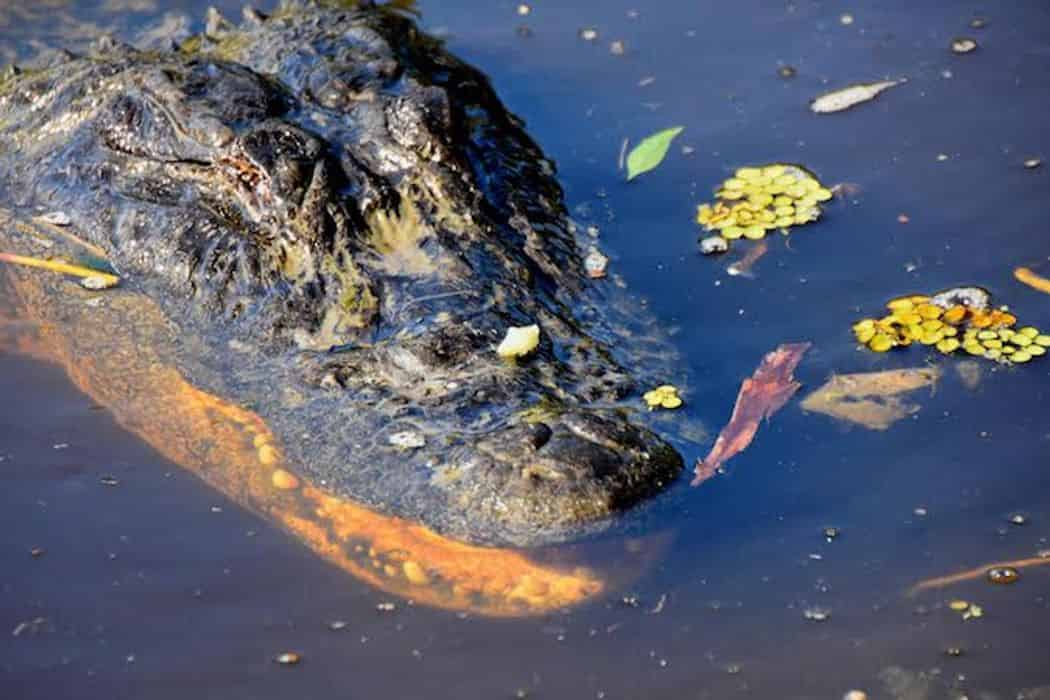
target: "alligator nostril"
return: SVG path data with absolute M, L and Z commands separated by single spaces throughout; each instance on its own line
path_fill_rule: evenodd
M 548 443 L 551 438 L 553 433 L 550 427 L 544 423 L 540 422 L 530 425 L 528 429 L 527 441 L 532 445 L 534 449 L 538 450 Z

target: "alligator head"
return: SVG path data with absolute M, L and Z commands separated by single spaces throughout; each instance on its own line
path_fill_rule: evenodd
M 0 98 L 0 201 L 20 211 L 62 210 L 80 233 L 105 251 L 127 286 L 155 299 L 178 332 L 169 358 L 199 387 L 246 404 L 267 420 L 292 464 L 326 490 L 423 523 L 451 536 L 482 543 L 541 544 L 577 534 L 656 493 L 679 474 L 683 460 L 638 416 L 636 375 L 624 368 L 631 340 L 613 331 L 584 270 L 551 163 L 501 104 L 483 75 L 453 57 L 406 18 L 382 9 L 337 10 L 287 2 L 270 18 L 251 11 L 239 28 L 213 18 L 206 33 L 171 51 L 144 51 L 106 40 L 87 56 L 65 55 L 5 81 Z M 535 354 L 517 362 L 500 359 L 494 349 L 507 328 L 536 323 L 543 332 Z

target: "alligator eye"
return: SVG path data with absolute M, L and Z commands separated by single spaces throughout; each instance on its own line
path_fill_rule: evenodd
M 160 160 L 175 160 L 175 131 L 165 117 L 159 117 L 140 99 L 126 94 L 118 97 L 111 103 L 98 127 L 102 139 L 111 150 L 135 156 Z

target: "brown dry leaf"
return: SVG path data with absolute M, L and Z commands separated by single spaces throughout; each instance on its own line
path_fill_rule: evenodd
M 794 378 L 793 373 L 805 353 L 810 347 L 810 343 L 781 344 L 774 351 L 767 353 L 753 375 L 743 381 L 730 421 L 722 430 L 709 454 L 704 459 L 696 461 L 695 476 L 690 485 L 697 486 L 716 474 L 719 468 L 732 457 L 748 447 L 756 434 L 761 421 L 769 418 L 784 406 L 801 386 Z
M 942 373 L 938 368 L 923 367 L 854 374 L 835 375 L 828 382 L 805 398 L 800 405 L 804 410 L 821 413 L 850 422 L 859 424 L 873 430 L 885 430 L 895 422 L 912 414 L 920 408 L 907 402 L 898 396 L 936 383 Z

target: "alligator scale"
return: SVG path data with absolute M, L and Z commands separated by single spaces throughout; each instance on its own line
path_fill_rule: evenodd
M 240 501 L 280 522 L 321 554 L 373 584 L 432 604 L 502 614 L 529 613 L 577 602 L 602 589 L 602 581 L 587 570 L 547 566 L 511 548 L 554 544 L 597 530 L 616 513 L 648 499 L 680 474 L 680 455 L 646 425 L 632 362 L 632 339 L 619 331 L 610 302 L 587 279 L 551 164 L 501 104 L 486 79 L 418 30 L 410 19 L 381 8 L 346 10 L 287 2 L 269 18 L 249 10 L 238 28 L 213 16 L 208 32 L 167 50 L 139 50 L 107 39 L 85 55 L 57 54 L 0 82 L 0 240 L 7 252 L 109 262 L 122 281 L 103 293 L 82 288 L 75 280 L 32 269 L 5 270 L 20 315 L 36 322 L 39 348 L 64 365 L 78 385 L 159 450 Z M 537 352 L 517 362 L 501 359 L 494 350 L 508 327 L 534 324 L 542 330 Z

